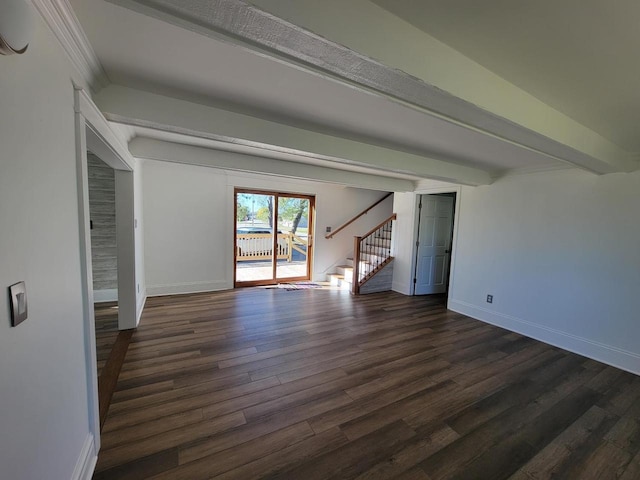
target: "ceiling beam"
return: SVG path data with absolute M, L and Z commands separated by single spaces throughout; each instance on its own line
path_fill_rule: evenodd
M 415 185 L 413 181 L 329 168 L 294 162 L 272 159 L 237 153 L 215 150 L 208 148 L 142 137 L 137 137 L 131 141 L 129 147 L 133 156 L 137 158 L 210 167 L 226 170 L 256 173 L 313 181 L 317 181 L 348 186 L 375 190 L 401 192 L 414 191 Z
M 416 178 L 427 178 L 473 186 L 490 184 L 492 180 L 488 172 L 478 169 L 334 136 L 319 133 L 251 116 L 119 86 L 112 85 L 103 90 L 95 97 L 95 101 L 108 119 L 120 123 L 145 127 L 198 138 L 205 138 L 234 145 L 243 145 L 330 162 L 339 170 L 342 166 L 356 166 L 375 170 L 380 175 L 409 175 Z
M 393 56 L 385 63 L 373 59 L 373 54 L 387 51 L 406 52 L 401 43 L 366 54 L 324 37 L 257 8 L 242 0 L 107 0 L 200 34 L 225 40 L 344 82 L 413 107 L 421 111 L 545 154 L 598 174 L 636 170 L 639 166 L 628 154 L 594 132 L 563 115 L 496 76 L 483 75 L 485 81 L 493 80 L 501 86 L 499 98 L 512 93 L 525 108 L 518 109 L 502 98 L 496 101 L 508 105 L 504 111 L 513 113 L 517 120 L 494 113 L 480 104 L 447 92 L 448 85 L 435 86 L 424 79 L 409 73 L 411 66 L 401 69 L 393 66 Z M 304 14 L 313 13 L 313 25 L 321 30 L 317 33 L 327 36 L 336 15 L 356 11 L 354 2 L 324 1 L 304 2 Z M 465 84 L 465 73 L 482 67 L 445 46 L 447 55 L 456 56 L 456 62 L 464 68 L 455 78 L 456 84 Z M 268 5 L 291 16 L 302 8 L 300 2 L 268 1 L 254 2 Z M 368 29 L 360 25 L 355 34 L 370 36 L 358 45 L 377 44 L 381 41 L 375 28 Z M 363 0 L 357 0 L 357 11 L 381 15 L 386 11 Z M 403 23 L 396 36 L 385 36 L 384 42 L 400 41 L 404 30 L 413 28 Z M 486 87 L 475 84 L 466 89 L 476 95 Z M 429 64 L 423 53 L 415 58 L 418 64 Z M 367 15 L 361 15 L 357 21 L 367 21 Z M 438 70 L 438 65 L 433 63 L 428 70 Z M 477 75 L 469 75 L 472 82 Z M 425 39 L 433 39 L 424 33 Z M 392 17 L 387 13 L 386 21 Z

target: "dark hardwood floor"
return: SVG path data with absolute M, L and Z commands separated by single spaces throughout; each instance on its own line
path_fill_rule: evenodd
M 116 302 L 105 302 L 94 304 L 97 359 L 98 378 L 107 360 L 115 343 L 118 335 L 118 310 Z
M 94 304 L 95 319 L 97 366 L 100 428 L 102 428 L 106 420 L 111 401 L 124 360 L 133 330 L 118 331 L 118 309 L 117 302 L 105 302 Z
M 640 377 L 619 370 L 446 310 L 441 299 L 387 293 L 356 297 L 341 291 L 318 289 L 291 291 L 272 289 L 245 289 L 225 292 L 149 299 L 139 328 L 133 333 L 104 428 L 95 479 L 236 479 L 269 478 L 305 480 L 335 478 L 384 479 L 577 479 L 640 478 Z

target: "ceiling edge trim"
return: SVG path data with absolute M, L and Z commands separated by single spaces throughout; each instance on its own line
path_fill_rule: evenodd
M 375 60 L 268 13 L 241 0 L 105 0 L 203 35 L 224 40 L 267 55 L 325 74 L 354 86 L 361 88 L 452 122 L 549 155 L 598 174 L 603 174 L 621 171 L 631 171 L 635 168 L 626 158 L 606 159 L 597 158 L 495 114 L 402 71 L 385 65 Z
M 31 0 L 33 5 L 60 43 L 71 62 L 94 92 L 96 92 L 110 84 L 108 77 L 86 35 L 68 0 Z

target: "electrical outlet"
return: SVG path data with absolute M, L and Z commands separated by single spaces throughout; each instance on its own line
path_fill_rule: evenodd
M 487 303 L 493 303 L 493 295 L 489 294 L 488 294 L 486 299 Z
M 326 233 L 330 233 L 332 231 L 332 227 L 331 226 L 327 226 L 326 229 Z

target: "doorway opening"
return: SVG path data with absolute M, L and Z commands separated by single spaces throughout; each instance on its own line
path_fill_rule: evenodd
M 99 379 L 118 336 L 118 269 L 117 252 L 115 170 L 96 155 L 88 150 L 87 155 L 87 166 L 91 251 L 91 260 L 97 358 L 97 374 Z M 100 395 L 100 383 L 98 387 Z
M 302 281 L 310 280 L 313 243 L 313 217 L 315 206 L 315 197 L 307 195 L 242 189 L 236 188 L 234 193 L 235 217 L 234 248 L 234 286 L 239 287 L 275 284 L 279 282 Z
M 445 297 L 448 296 L 453 247 L 453 240 L 457 194 L 454 191 L 450 193 L 444 193 L 421 195 L 419 199 L 415 265 L 414 278 L 414 295 L 441 295 Z
M 98 289 L 94 283 L 92 227 L 89 179 L 89 163 L 92 154 L 110 167 L 114 175 L 115 187 L 116 233 L 117 279 L 117 327 L 120 331 L 112 351 L 117 350 L 118 358 L 127 351 L 117 346 L 127 344 L 133 329 L 137 324 L 136 257 L 136 221 L 134 217 L 134 204 L 133 159 L 83 88 L 74 86 L 74 110 L 77 178 L 79 239 L 82 282 L 81 290 L 83 307 L 86 373 L 88 396 L 88 419 L 93 439 L 91 457 L 96 457 L 100 447 L 100 432 L 115 385 L 119 368 L 110 368 L 123 363 L 115 360 L 109 364 L 111 357 L 103 367 L 98 380 L 98 362 L 96 344 L 96 315 L 94 309 L 94 294 Z M 108 378 L 112 388 L 106 389 L 97 387 L 103 377 Z M 109 321 L 110 326 L 115 324 L 115 315 Z

